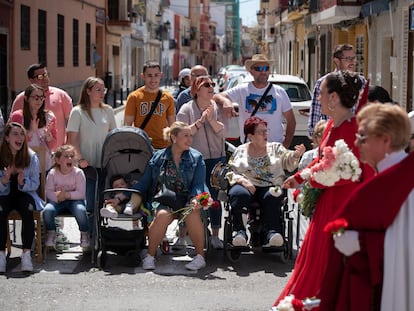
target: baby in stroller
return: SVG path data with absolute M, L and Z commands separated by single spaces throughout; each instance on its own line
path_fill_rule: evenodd
M 111 197 L 105 200 L 105 206 L 100 210 L 100 214 L 102 217 L 116 219 L 119 213 L 122 213 L 126 215 L 131 216 L 134 214 L 139 213 L 143 216 L 149 217 L 151 213 L 143 204 L 136 203 L 140 201 L 137 195 L 133 193 L 132 195 L 125 191 L 118 191 L 111 194 Z M 130 180 L 127 175 L 120 174 L 116 174 L 111 177 L 110 182 L 111 187 L 115 189 L 122 188 L 131 188 L 136 184 L 137 180 Z

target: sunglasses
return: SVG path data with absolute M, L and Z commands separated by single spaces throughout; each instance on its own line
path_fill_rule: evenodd
M 46 79 L 50 76 L 49 75 L 46 71 L 45 73 L 34 76 L 33 79 L 44 80 L 42 79 Z
M 201 85 L 207 88 L 213 87 L 213 89 L 216 85 L 216 83 L 212 82 L 207 82 Z
M 254 70 L 260 72 L 265 72 L 269 71 L 270 67 L 271 66 L 257 66 L 253 67 Z
M 34 98 L 37 102 L 39 100 L 43 101 L 45 98 L 45 96 L 41 95 L 43 96 L 36 95 L 32 95 L 28 97 Z

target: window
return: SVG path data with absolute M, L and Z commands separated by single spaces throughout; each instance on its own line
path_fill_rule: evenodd
M 42 10 L 38 10 L 38 62 L 41 63 L 46 64 L 47 62 L 47 44 L 46 37 L 47 39 L 46 31 L 47 33 L 46 24 L 46 11 Z
M 79 22 L 77 19 L 73 19 L 73 66 L 75 67 L 79 66 Z
M 364 56 L 365 52 L 364 43 L 364 37 L 363 35 L 359 35 L 355 37 L 357 38 L 356 39 L 355 54 L 356 58 L 355 71 L 360 73 L 363 74 L 364 72 Z
M 63 67 L 64 65 L 64 16 L 59 14 L 58 13 L 57 19 L 58 17 L 57 30 L 57 66 L 59 67 Z
M 91 24 L 87 23 L 86 26 L 86 49 L 85 53 L 86 59 L 86 65 L 89 66 L 91 65 Z
M 23 5 L 21 5 L 21 33 L 21 49 L 24 50 L 29 50 L 30 48 L 30 7 Z

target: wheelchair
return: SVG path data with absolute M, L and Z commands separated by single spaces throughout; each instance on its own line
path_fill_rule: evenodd
M 245 226 L 250 236 L 247 246 L 233 246 L 232 242 L 233 238 L 233 217 L 230 203 L 227 192 L 230 187 L 224 175 L 232 169 L 225 163 L 218 163 L 212 172 L 211 179 L 211 184 L 219 190 L 219 200 L 224 203 L 224 244 L 224 253 L 227 259 L 233 262 L 237 262 L 243 252 L 248 252 L 256 250 L 260 248 L 264 253 L 278 253 L 280 261 L 284 263 L 293 258 L 293 208 L 289 207 L 287 195 L 284 198 L 281 207 L 280 220 L 284 242 L 282 246 L 263 246 L 265 239 L 264 225 L 260 215 L 260 206 L 258 202 L 252 202 L 248 208 L 248 212 L 244 220 Z

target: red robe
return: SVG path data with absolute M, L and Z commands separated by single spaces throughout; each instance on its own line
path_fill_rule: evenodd
M 312 186 L 325 189 L 318 200 L 313 216 L 310 223 L 303 243 L 296 261 L 293 273 L 286 286 L 273 305 L 277 305 L 286 295 L 292 294 L 298 299 L 303 299 L 309 297 L 313 297 L 317 295 L 327 266 L 329 261 L 328 251 L 332 238 L 322 231 L 325 226 L 337 212 L 342 204 L 353 190 L 359 184 L 348 180 L 340 180 L 334 186 L 328 187 L 316 184 L 313 181 Z M 334 146 L 337 140 L 343 139 L 356 156 L 359 158 L 359 153 L 357 149 L 354 145 L 355 135 L 357 127 L 354 117 L 350 120 L 345 121 L 337 128 L 332 127 L 333 121 L 329 120 L 320 146 L 322 150 L 326 146 Z M 321 160 L 317 157 L 308 167 Z M 300 181 L 299 172 L 295 176 L 298 181 Z
M 412 175 L 414 170 L 414 153 L 410 153 L 405 159 L 377 175 L 377 176 L 360 185 L 352 194 L 339 212 L 335 215 L 334 219 L 345 218 L 348 222 L 348 230 L 359 230 L 360 251 L 346 258 L 334 248 L 332 238 L 330 245 L 330 261 L 318 296 L 321 300 L 320 310 L 380 310 L 380 305 L 383 273 L 384 239 L 386 229 L 392 224 L 402 205 L 414 187 L 414 179 Z

